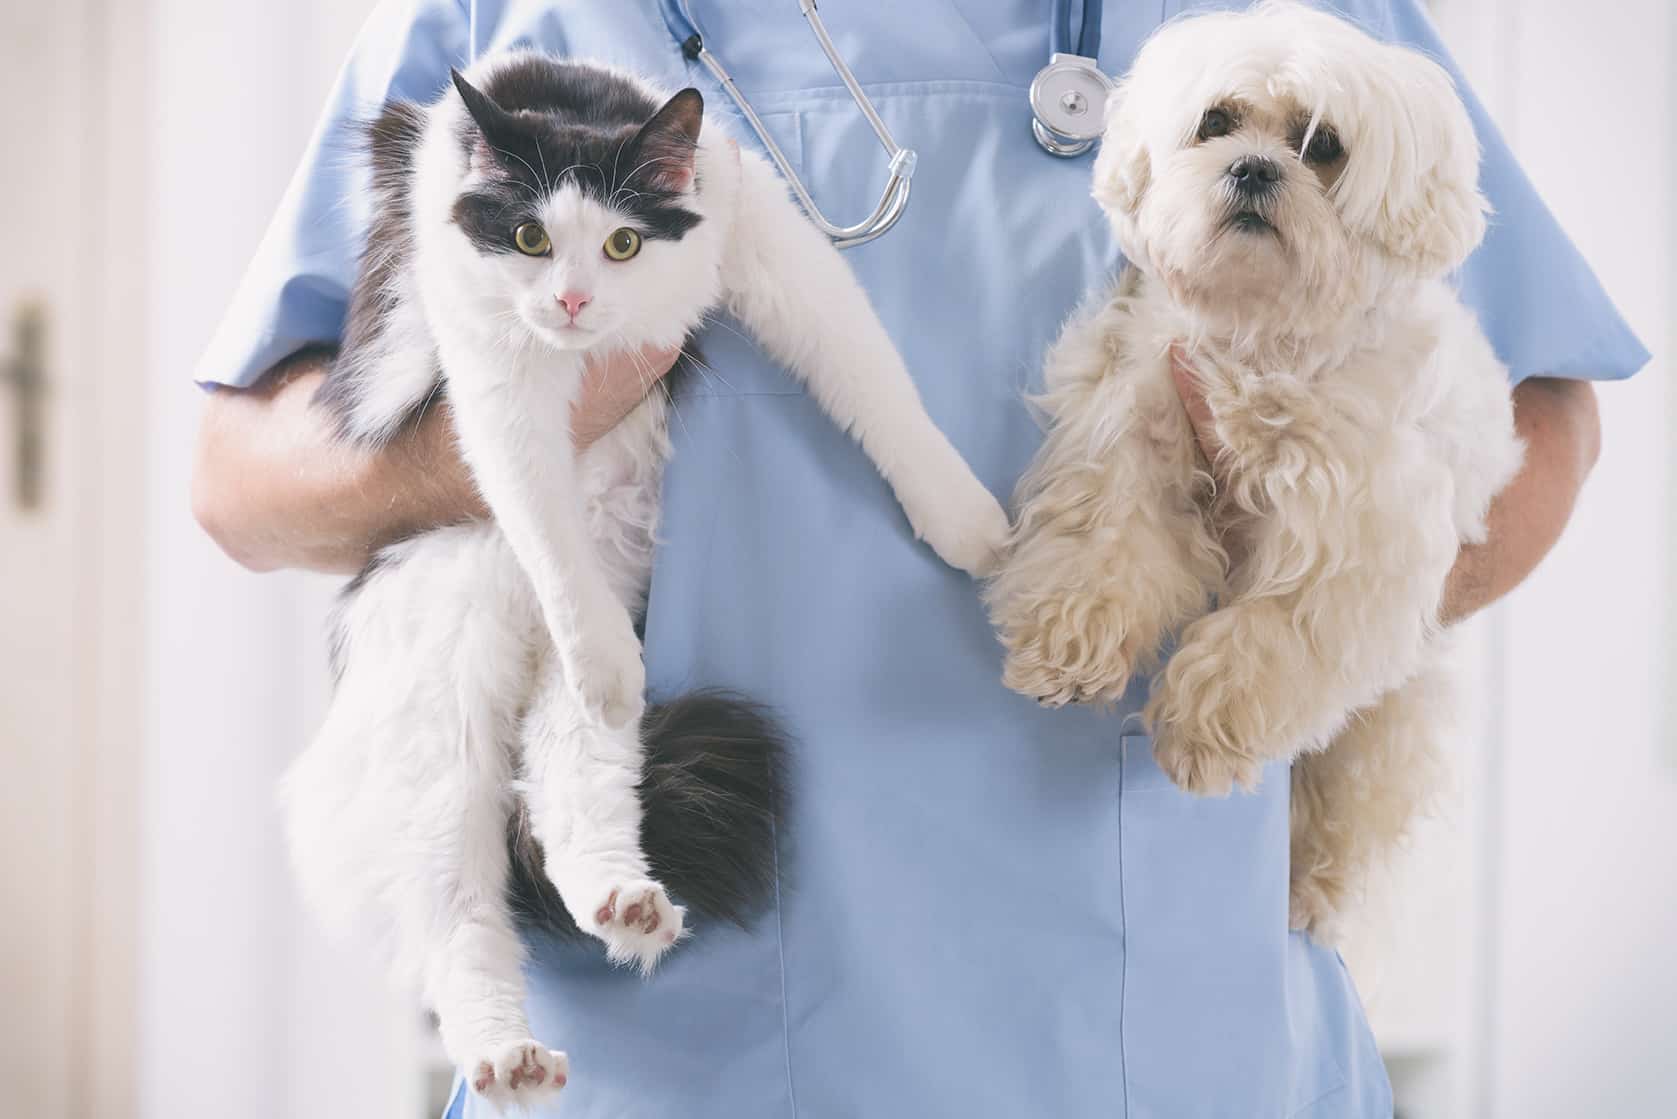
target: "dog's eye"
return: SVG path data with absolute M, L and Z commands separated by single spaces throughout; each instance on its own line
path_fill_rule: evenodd
M 1220 108 L 1213 108 L 1206 111 L 1201 120 L 1198 132 L 1198 139 L 1205 140 L 1224 136 L 1234 131 L 1236 123 L 1234 118 L 1227 110 Z
M 1336 133 L 1330 127 L 1322 126 L 1316 130 L 1303 154 L 1303 158 L 1308 163 L 1323 164 L 1335 162 L 1344 154 L 1344 149 Z

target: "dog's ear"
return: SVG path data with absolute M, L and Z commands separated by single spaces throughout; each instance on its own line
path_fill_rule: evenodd
M 1105 110 L 1105 130 L 1094 165 L 1092 195 L 1107 213 L 1119 235 L 1121 246 L 1129 256 L 1128 233 L 1134 229 L 1134 218 L 1151 181 L 1151 164 L 1143 133 L 1124 83 L 1120 83 L 1108 97 Z
M 1150 181 L 1150 162 L 1138 123 L 1127 109 L 1126 89 L 1121 83 L 1109 94 L 1105 110 L 1105 130 L 1093 168 L 1093 197 L 1107 210 L 1134 214 Z
M 1428 58 L 1402 47 L 1382 46 L 1388 57 L 1379 77 L 1362 92 L 1361 136 L 1352 148 L 1346 172 L 1336 191 L 1348 223 L 1365 227 L 1393 258 L 1423 276 L 1442 275 L 1460 266 L 1484 238 L 1489 207 L 1478 186 L 1480 149 L 1472 122 L 1449 74 Z

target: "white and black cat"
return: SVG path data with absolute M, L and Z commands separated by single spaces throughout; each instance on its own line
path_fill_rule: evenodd
M 569 416 L 589 353 L 680 345 L 709 312 L 725 308 L 804 383 L 835 422 L 854 435 L 894 490 L 914 530 L 948 562 L 976 574 L 988 569 L 1007 533 L 1006 516 L 928 417 L 898 354 L 839 254 L 804 218 L 767 162 L 701 125 L 702 97 L 690 88 L 665 99 L 636 78 L 598 66 L 520 52 L 479 63 L 434 105 L 390 104 L 370 130 L 375 214 L 341 354 L 319 398 L 339 416 L 346 439 L 377 445 L 400 431 L 445 390 L 463 452 L 496 523 L 450 526 L 387 547 L 347 589 L 335 625 L 337 687 L 322 731 L 285 778 L 283 796 L 295 866 L 308 899 L 336 927 L 384 931 L 399 975 L 418 984 L 438 1017 L 445 1049 L 483 1095 L 519 1105 L 559 1089 L 568 1074 L 564 1056 L 531 1038 L 524 1010 L 523 949 L 508 891 L 515 878 L 535 893 L 550 880 L 575 926 L 605 942 L 612 959 L 649 968 L 681 936 L 685 915 L 665 886 L 704 915 L 743 921 L 771 888 L 779 735 L 766 713 L 728 695 L 694 695 L 643 713 L 644 672 L 634 622 L 650 574 L 669 401 L 657 391 L 580 457 L 573 450 Z

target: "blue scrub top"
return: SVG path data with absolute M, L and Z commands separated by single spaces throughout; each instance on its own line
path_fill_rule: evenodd
M 775 705 L 796 733 L 794 807 L 782 837 L 778 905 L 750 930 L 704 928 L 645 983 L 590 948 L 532 945 L 530 1012 L 538 1037 L 571 1053 L 574 1076 L 560 1109 L 568 1119 L 1117 1116 L 1139 1119 L 1390 1116 L 1390 1089 L 1354 991 L 1338 956 L 1287 929 L 1288 780 L 1276 766 L 1255 794 L 1200 801 L 1177 792 L 1156 766 L 1136 720 L 1143 684 L 1115 712 L 1045 711 L 999 684 L 1001 655 L 971 582 L 918 544 L 873 467 L 786 375 L 730 329 L 713 329 L 701 343 L 720 374 L 681 397 L 647 626 L 648 679 L 658 695 L 706 684 L 737 688 Z M 894 231 L 848 255 L 915 376 L 932 415 L 994 492 L 1007 496 L 1041 439 L 1020 398 L 1038 383 L 1042 352 L 1082 293 L 1109 280 L 1118 258 L 1089 190 L 1090 159 L 1051 159 L 1031 139 L 1025 88 L 1048 54 L 1050 0 L 854 0 L 825 11 L 837 44 L 900 141 L 920 152 L 912 203 Z M 430 99 L 446 84 L 448 67 L 517 43 L 601 59 L 707 93 L 708 116 L 732 112 L 725 94 L 683 57 L 654 0 L 388 0 L 362 33 L 302 166 L 199 372 L 200 380 L 243 386 L 300 346 L 337 340 L 367 215 L 349 127 L 391 97 Z M 1628 377 L 1647 358 L 1475 102 L 1495 223 L 1461 282 L 1513 376 Z M 879 148 L 790 0 L 691 0 L 695 18 L 831 217 L 849 222 L 873 206 L 885 173 Z M 1182 4 L 1115 0 L 1105 10 L 1102 68 L 1122 72 L 1147 34 Z M 1375 33 L 1445 55 L 1418 3 L 1353 0 L 1340 7 Z M 452 1114 L 488 1115 L 481 1103 L 459 1095 Z

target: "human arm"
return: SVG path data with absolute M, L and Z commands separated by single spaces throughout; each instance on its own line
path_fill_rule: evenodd
M 1558 541 L 1600 452 L 1601 430 L 1594 388 L 1589 382 L 1539 377 L 1524 381 L 1513 391 L 1516 431 L 1527 446 L 1521 470 L 1492 503 L 1487 519 L 1488 535 L 1484 543 L 1464 545 L 1447 580 L 1441 608 L 1442 621 L 1458 622 L 1503 597 L 1526 579 Z
M 208 394 L 198 433 L 192 481 L 192 511 L 205 530 L 230 557 L 253 572 L 292 568 L 347 574 L 360 570 L 377 548 L 408 535 L 449 523 L 488 515 L 457 448 L 450 411 L 445 401 L 429 409 L 419 422 L 376 450 L 351 445 L 339 439 L 329 412 L 311 405 L 330 361 L 330 351 L 314 349 L 285 360 L 247 389 L 216 387 Z M 646 371 L 661 378 L 678 356 L 672 351 L 617 355 L 603 365 L 590 367 L 570 423 L 578 450 L 584 450 L 628 413 L 647 391 Z

